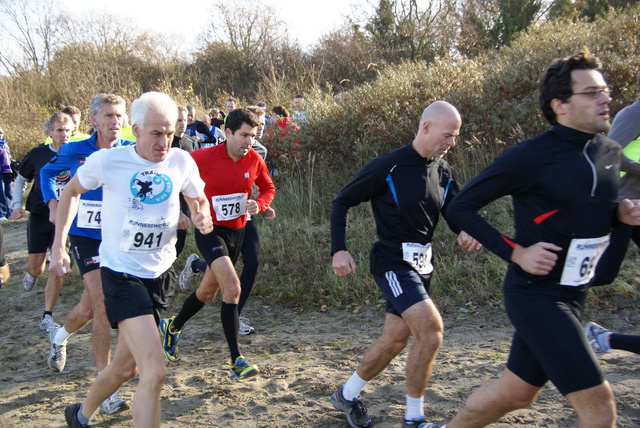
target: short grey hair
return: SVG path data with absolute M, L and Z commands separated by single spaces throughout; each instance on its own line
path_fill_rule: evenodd
M 89 109 L 90 111 L 90 115 L 95 116 L 99 115 L 101 111 L 103 105 L 107 104 L 114 105 L 122 105 L 126 107 L 126 102 L 121 96 L 112 94 L 100 93 L 94 97 L 90 103 Z
M 50 118 L 44 125 L 44 129 L 45 133 L 51 132 L 54 128 L 56 122 L 65 123 L 73 123 L 72 118 L 68 114 L 61 112 L 55 112 Z M 75 129 L 75 123 L 74 126 Z
M 147 92 L 142 95 L 132 103 L 130 121 L 131 119 L 131 126 L 136 125 L 140 128 L 144 128 L 149 111 L 154 111 L 166 117 L 170 123 L 175 124 L 178 116 L 178 106 L 169 95 L 159 92 Z

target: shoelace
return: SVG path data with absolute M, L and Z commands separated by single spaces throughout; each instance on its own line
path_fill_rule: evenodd
M 56 362 L 60 361 L 62 358 L 62 354 L 63 346 L 61 345 L 55 345 L 54 343 L 54 348 L 55 350 L 53 358 Z
M 177 333 L 173 333 L 169 331 L 169 345 L 170 349 L 174 349 L 177 343 L 179 338 L 179 334 Z
M 367 414 L 367 409 L 365 405 L 359 400 L 356 399 L 356 400 L 352 409 L 352 413 L 356 416 L 358 417 L 362 417 Z
M 120 391 L 115 391 L 109 398 L 109 402 L 113 403 L 114 402 L 121 401 L 119 394 L 120 394 Z

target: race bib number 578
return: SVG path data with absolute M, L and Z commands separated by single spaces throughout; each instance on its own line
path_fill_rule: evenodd
M 233 194 L 212 196 L 212 205 L 218 221 L 222 221 L 233 220 L 247 213 L 247 193 L 237 193 Z

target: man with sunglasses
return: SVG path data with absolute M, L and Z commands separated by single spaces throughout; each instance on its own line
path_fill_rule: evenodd
M 504 282 L 504 305 L 515 330 L 507 365 L 500 377 L 484 385 L 471 395 L 463 408 L 446 427 L 451 428 L 487 426 L 512 410 L 529 407 L 550 379 L 576 412 L 581 427 L 614 427 L 616 412 L 612 391 L 603 374 L 582 330 L 582 311 L 597 262 L 607 245 L 611 229 L 621 222 L 636 224 L 640 221 L 640 207 L 637 201 L 624 200 L 616 206 L 621 150 L 615 142 L 601 135 L 609 129 L 609 90 L 600 71 L 601 62 L 586 51 L 554 61 L 543 76 L 540 86 L 539 103 L 545 118 L 553 125 L 552 129 L 527 140 L 504 152 L 460 192 L 446 210 L 448 218 L 510 264 Z M 505 195 L 512 195 L 514 210 L 515 238 L 505 237 L 478 214 L 479 209 Z M 437 428 L 432 423 L 423 427 Z

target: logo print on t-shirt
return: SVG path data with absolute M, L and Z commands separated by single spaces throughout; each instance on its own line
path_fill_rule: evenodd
M 156 171 L 143 171 L 135 174 L 132 178 L 130 184 L 131 191 L 134 198 L 144 204 L 155 204 L 162 203 L 170 197 L 173 189 L 173 183 L 169 177 Z
M 69 169 L 64 171 L 61 171 L 60 173 L 56 175 L 55 180 L 58 182 L 63 182 L 65 183 L 69 181 L 71 176 Z

